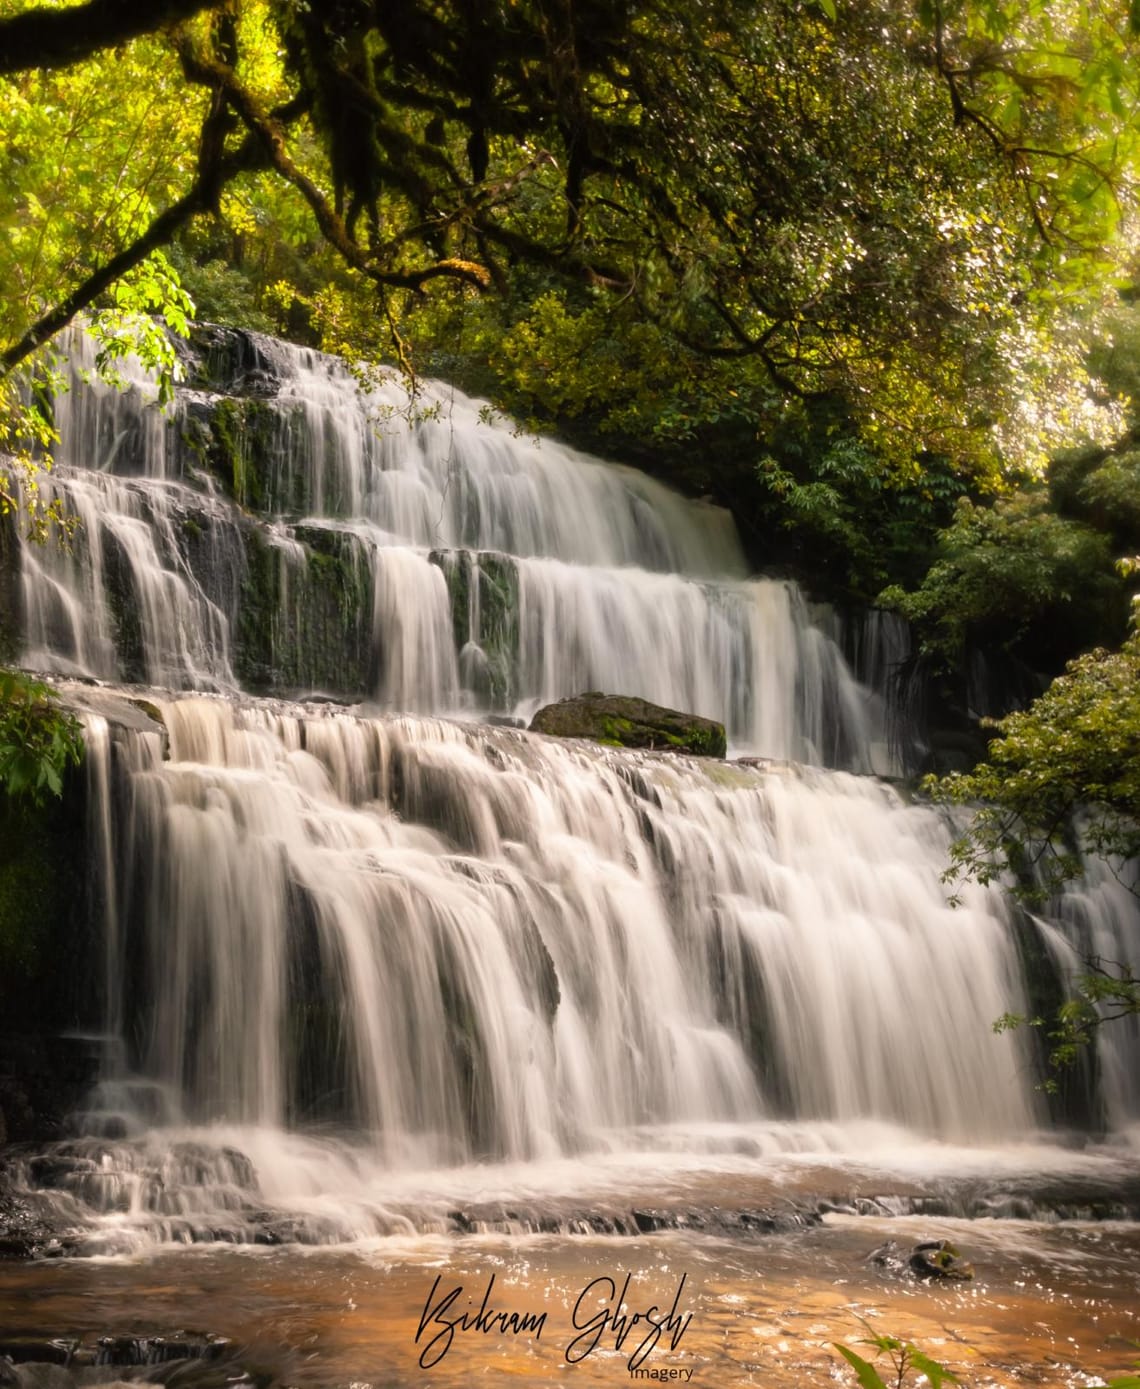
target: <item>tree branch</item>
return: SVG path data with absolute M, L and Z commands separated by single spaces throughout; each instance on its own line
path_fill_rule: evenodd
M 240 82 L 231 68 L 201 53 L 186 34 L 176 37 L 176 45 L 188 79 L 223 91 L 254 139 L 259 142 L 269 163 L 301 193 L 313 212 L 322 234 L 348 264 L 380 285 L 417 289 L 432 278 L 447 277 L 460 280 L 482 289 L 487 287 L 490 277 L 485 268 L 471 262 L 455 258 L 442 258 L 423 268 L 411 271 L 384 270 L 351 235 L 343 219 L 316 185 L 299 167 L 287 152 L 284 130 L 270 113 L 264 111 L 254 96 Z
M 96 270 L 60 303 L 47 312 L 14 344 L 0 356 L 0 379 L 8 375 L 40 346 L 69 324 L 73 318 L 115 282 L 152 252 L 169 241 L 177 231 L 197 214 L 210 210 L 218 187 L 240 171 L 256 166 L 262 156 L 257 143 L 248 139 L 240 149 L 212 168 L 203 171 L 186 194 L 155 217 L 147 229 L 133 243 Z
M 0 20 L 0 76 L 48 66 L 57 69 L 85 60 L 100 50 L 119 45 L 170 24 L 181 22 L 204 10 L 218 8 L 223 0 L 124 0 L 89 0 L 88 4 L 65 8 L 37 8 Z

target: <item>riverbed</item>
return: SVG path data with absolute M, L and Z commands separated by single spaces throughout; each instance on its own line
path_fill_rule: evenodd
M 774 1388 L 855 1383 L 835 1346 L 843 1342 L 873 1360 L 867 1337 L 888 1334 L 910 1342 L 972 1386 L 1091 1386 L 1129 1371 L 1140 1358 L 1140 1221 L 1071 1217 L 1076 1211 L 1111 1211 L 1110 1196 L 1131 1190 L 1129 1155 L 1041 1150 L 974 1156 L 947 1150 L 940 1171 L 926 1148 L 883 1170 L 855 1159 L 803 1155 L 777 1159 L 707 1158 L 705 1170 L 684 1172 L 662 1157 L 643 1159 L 639 1180 L 618 1156 L 599 1162 L 592 1182 L 581 1167 L 577 1190 L 556 1191 L 567 1170 L 553 1165 L 510 1200 L 508 1169 L 466 1169 L 445 1190 L 440 1176 L 394 1181 L 387 1199 L 421 1211 L 424 1230 L 329 1245 L 136 1244 L 131 1253 L 0 1264 L 0 1323 L 5 1337 L 70 1337 L 92 1346 L 102 1337 L 153 1336 L 189 1329 L 230 1339 L 223 1362 L 265 1383 L 306 1389 L 463 1387 L 473 1383 L 576 1386 L 663 1382 Z M 867 1257 L 887 1245 L 902 1255 L 927 1240 L 949 1240 L 974 1267 L 971 1282 L 922 1282 L 892 1261 Z M 681 1226 L 625 1236 L 589 1232 L 585 1212 L 614 1219 L 627 1207 L 644 1220 Z M 431 1233 L 429 1215 L 461 1202 L 468 1233 Z M 938 1213 L 986 1207 L 1031 1210 L 1035 1218 Z M 554 1233 L 519 1230 L 538 1211 Z

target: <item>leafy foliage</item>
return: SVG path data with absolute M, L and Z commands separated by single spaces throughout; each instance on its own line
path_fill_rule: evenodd
M 1140 855 L 1140 633 L 1134 633 L 1117 653 L 1098 649 L 1073 661 L 1029 709 L 1012 713 L 996 724 L 997 737 L 990 743 L 986 760 L 969 773 L 928 780 L 927 787 L 938 801 L 979 806 L 966 832 L 955 841 L 950 878 L 975 877 L 985 882 L 1007 872 L 1021 881 L 1023 894 L 1037 898 L 1057 890 L 1078 873 L 1080 856 L 1096 855 L 1123 865 Z
M 50 448 L 57 441 L 48 394 L 44 389 L 35 390 L 22 375 L 11 375 L 0 381 L 0 518 L 21 510 L 25 516 L 31 537 L 44 541 L 53 523 L 65 524 L 61 510 L 57 503 L 45 504 L 40 497 L 38 474 L 41 466 L 50 466 Z
M 0 784 L 10 798 L 26 798 L 38 806 L 49 797 L 62 795 L 64 775 L 68 767 L 80 764 L 84 747 L 80 723 L 73 716 L 58 707 L 56 692 L 46 685 L 9 671 L 0 671 Z
M 936 800 L 970 806 L 973 818 L 953 844 L 946 880 L 1007 878 L 1020 898 L 1039 904 L 1082 873 L 1082 858 L 1103 857 L 1130 890 L 1140 896 L 1137 867 L 1140 856 L 1140 633 L 1134 633 L 1119 652 L 1095 651 L 1077 659 L 1030 708 L 1001 719 L 985 760 L 969 773 L 928 779 L 926 785 Z M 1074 993 L 1051 1019 L 1006 1015 L 994 1025 L 1000 1031 L 1029 1022 L 1045 1032 L 1054 1069 L 1076 1061 L 1102 1023 L 1140 1013 L 1140 982 L 1124 963 L 1092 959 L 1074 983 Z
M 886 1356 L 890 1367 L 889 1378 L 885 1379 L 876 1366 L 846 1345 L 836 1343 L 836 1348 L 855 1371 L 860 1389 L 903 1389 L 908 1382 L 919 1383 L 923 1377 L 931 1389 L 942 1389 L 942 1385 L 954 1385 L 962 1382 L 948 1368 L 925 1354 L 913 1344 L 888 1335 L 876 1334 L 868 1324 L 860 1318 L 869 1334 L 859 1342 L 875 1350 L 875 1359 Z M 1130 1374 L 1106 1382 L 1105 1389 L 1140 1389 L 1140 1375 Z M 918 1378 L 912 1382 L 909 1378 L 913 1372 Z
M 1078 1063 L 1092 1042 L 1095 1031 L 1103 1024 L 1140 1014 L 1140 982 L 1123 963 L 1088 960 L 1084 970 L 1073 982 L 1074 994 L 1059 1005 L 1053 1018 L 1035 1017 L 1007 1013 L 994 1022 L 994 1031 L 1000 1033 L 1025 1025 L 1040 1029 L 1048 1041 L 1048 1064 L 1055 1071 Z M 1059 1089 L 1056 1079 L 1050 1075 L 1042 1084 L 1042 1090 L 1055 1094 Z
M 0 180 L 16 213 L 2 278 L 16 286 L 2 325 L 9 369 L 174 237 L 185 238 L 176 260 L 194 293 L 339 345 L 329 325 L 360 324 L 362 348 L 386 346 L 407 370 L 445 343 L 456 318 L 478 318 L 477 345 L 498 338 L 519 390 L 545 398 L 545 413 L 589 411 L 596 427 L 635 432 L 641 422 L 679 442 L 725 422 L 757 458 L 765 452 L 761 421 L 821 396 L 839 395 L 870 453 L 888 473 L 921 474 L 923 456 L 938 455 L 990 474 L 1091 422 L 1075 314 L 1101 300 L 1133 147 L 1131 33 L 1114 7 L 1020 7 L 983 0 L 902 8 L 889 0 L 854 7 L 764 0 L 481 5 L 415 0 L 395 12 L 361 2 L 316 7 L 283 0 L 166 0 L 151 7 L 154 27 L 115 11 L 69 32 L 45 0 L 0 0 L 0 102 L 10 146 L 0 157 Z
M 1039 667 L 1090 641 L 1119 639 L 1127 611 L 1126 587 L 1114 565 L 1111 539 L 1083 522 L 1062 517 L 1052 510 L 1048 491 L 1040 486 L 1024 489 L 989 506 L 961 497 L 952 524 L 940 533 L 935 561 L 915 591 L 889 588 L 880 595 L 880 602 L 898 611 L 915 625 L 923 650 L 953 664 L 971 647 L 1030 648 Z
M 911 1343 L 902 1341 L 892 1336 L 875 1334 L 865 1322 L 869 1335 L 859 1343 L 875 1350 L 875 1360 L 885 1355 L 890 1366 L 890 1380 L 885 1380 L 875 1365 L 847 1346 L 837 1343 L 836 1348 L 855 1371 L 861 1389 L 903 1389 L 912 1371 L 926 1379 L 932 1389 L 940 1389 L 945 1384 L 958 1384 L 958 1379 L 949 1369 L 927 1356 Z
M 162 252 L 156 251 L 114 283 L 110 291 L 111 307 L 93 317 L 88 330 L 97 345 L 96 366 L 104 382 L 124 389 L 126 384 L 115 364 L 132 354 L 155 375 L 158 402 L 164 406 L 172 403 L 175 382 L 181 378 L 182 370 L 171 335 L 186 337 L 194 310 L 193 303 L 182 287 L 178 275 Z

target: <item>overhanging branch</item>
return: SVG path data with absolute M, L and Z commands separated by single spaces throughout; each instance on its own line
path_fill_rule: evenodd
M 40 68 L 61 68 L 81 61 L 98 52 L 187 19 L 204 10 L 218 8 L 224 0 L 105 0 L 89 0 L 88 4 L 63 9 L 40 7 L 0 20 L 0 76 Z
M 313 212 L 323 236 L 348 264 L 382 286 L 417 289 L 434 278 L 452 278 L 482 289 L 487 287 L 491 278 L 485 267 L 457 258 L 441 258 L 420 269 L 401 271 L 385 269 L 352 237 L 343 218 L 316 185 L 289 155 L 283 128 L 240 81 L 230 67 L 200 52 L 185 32 L 175 40 L 187 78 L 223 92 L 253 138 L 259 142 L 269 164 L 301 193 Z
M 156 216 L 144 232 L 131 244 L 96 270 L 60 303 L 43 315 L 27 332 L 0 357 L 0 377 L 6 376 L 42 345 L 69 324 L 76 315 L 91 304 L 118 279 L 144 260 L 150 253 L 170 241 L 177 231 L 195 216 L 211 209 L 218 188 L 240 171 L 256 167 L 261 157 L 256 141 L 247 140 L 238 151 L 222 160 L 217 167 L 203 170 L 185 195 Z

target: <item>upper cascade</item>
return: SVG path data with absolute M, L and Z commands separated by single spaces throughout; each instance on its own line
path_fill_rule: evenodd
M 154 387 L 146 372 L 135 367 L 126 394 L 96 379 L 94 343 L 83 331 L 73 331 L 65 343 L 74 385 L 57 403 L 61 464 L 173 482 L 191 480 L 196 461 L 186 417 L 207 418 L 220 395 L 247 406 L 232 423 L 239 440 L 265 467 L 251 500 L 271 515 L 365 522 L 392 541 L 428 548 L 493 550 L 519 557 L 546 557 L 588 566 L 627 566 L 704 578 L 747 576 L 747 564 L 730 514 L 722 508 L 685 498 L 634 468 L 601 462 L 549 438 L 530 437 L 489 405 L 439 381 L 418 381 L 413 395 L 395 371 L 357 379 L 341 358 L 256 333 L 211 329 L 202 336 L 203 349 L 191 356 L 179 407 L 168 420 L 146 402 Z M 89 379 L 78 391 L 80 372 Z
M 883 693 L 889 668 L 906 654 L 902 625 L 875 614 L 862 631 L 844 632 L 832 614 L 812 607 L 792 582 L 751 578 L 730 513 L 680 495 L 634 469 L 598 461 L 553 440 L 528 437 L 481 402 L 438 382 L 420 382 L 412 395 L 391 373 L 361 382 L 340 359 L 253 333 L 211 328 L 198 330 L 172 410 L 163 415 L 146 371 L 128 362 L 125 391 L 97 380 L 92 339 L 76 328 L 65 339 L 71 388 L 56 401 L 57 465 L 40 489 L 81 521 L 71 548 L 24 546 L 17 630 L 25 664 L 57 673 L 190 689 L 326 695 L 404 712 L 531 714 L 539 705 L 589 689 L 636 696 L 723 722 L 736 749 L 767 756 L 862 771 L 891 772 Z M 844 645 L 875 653 L 875 690 L 858 680 L 842 653 Z

